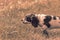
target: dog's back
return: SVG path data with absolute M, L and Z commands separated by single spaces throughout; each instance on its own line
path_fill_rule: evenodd
M 40 14 L 35 15 L 38 16 L 39 22 L 40 20 L 39 24 L 42 25 L 50 25 L 50 27 L 60 27 L 60 17 L 58 16 L 50 15 Z

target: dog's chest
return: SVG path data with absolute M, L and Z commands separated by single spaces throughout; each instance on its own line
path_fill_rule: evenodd
M 40 22 L 41 26 L 42 25 L 44 24 L 44 20 L 46 15 L 39 15 L 38 18 Z

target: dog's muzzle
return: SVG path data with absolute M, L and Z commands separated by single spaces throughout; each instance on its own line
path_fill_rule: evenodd
M 20 20 L 25 24 L 30 24 L 30 22 L 29 22 L 24 19 Z

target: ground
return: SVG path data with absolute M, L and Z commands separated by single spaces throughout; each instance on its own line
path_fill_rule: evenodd
M 47 36 L 42 34 L 42 30 L 41 27 L 34 28 L 31 24 L 23 24 L 21 20 L 21 19 L 25 17 L 26 14 L 34 13 L 37 14 L 47 14 L 51 15 L 60 16 L 60 0 L 0 0 L 0 40 L 60 40 L 60 29 L 56 29 L 48 30 L 49 34 L 49 38 L 47 38 L 45 37 Z

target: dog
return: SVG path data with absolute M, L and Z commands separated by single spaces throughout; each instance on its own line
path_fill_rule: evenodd
M 60 28 L 60 17 L 58 16 L 51 15 L 41 14 L 29 14 L 25 16 L 26 17 L 22 19 L 23 23 L 26 24 L 33 24 L 31 25 L 35 27 L 35 28 L 39 26 L 43 29 L 43 33 L 47 35 L 48 37 L 48 32 L 46 31 L 47 29 L 56 28 Z

